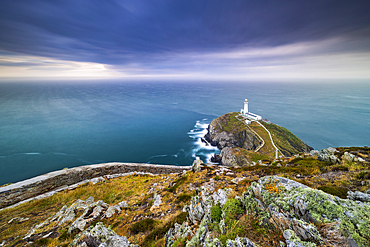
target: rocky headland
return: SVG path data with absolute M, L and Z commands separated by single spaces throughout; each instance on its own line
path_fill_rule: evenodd
M 206 139 L 221 149 L 221 157 L 224 150 L 231 149 L 233 157 L 223 155 L 221 165 L 205 164 L 197 158 L 190 168 L 174 170 L 151 170 L 147 167 L 140 172 L 113 172 L 106 174 L 100 173 L 96 180 L 92 174 L 77 184 L 50 196 L 29 201 L 0 211 L 0 246 L 136 246 L 194 247 L 199 246 L 225 246 L 229 247 L 286 246 L 290 247 L 339 246 L 361 247 L 370 246 L 370 147 L 342 147 L 313 150 L 287 130 L 277 125 L 262 123 L 269 131 L 279 151 L 277 157 L 265 129 L 259 125 L 246 126 L 236 118 L 237 114 L 229 113 L 211 123 Z
M 237 111 L 220 116 L 220 117 L 212 121 L 208 128 L 208 132 L 205 136 L 205 138 L 211 145 L 216 146 L 222 151 L 219 157 L 215 156 L 212 161 L 218 162 L 223 165 L 228 166 L 243 166 L 247 164 L 254 164 L 260 160 L 274 160 L 274 149 L 270 139 L 267 134 L 269 133 L 255 122 L 249 125 L 245 124 Z M 271 134 L 275 144 L 279 150 L 279 156 L 283 157 L 284 156 L 289 157 L 296 154 L 304 152 L 308 152 L 313 149 L 298 138 L 288 130 L 282 127 L 269 122 L 259 121 Z

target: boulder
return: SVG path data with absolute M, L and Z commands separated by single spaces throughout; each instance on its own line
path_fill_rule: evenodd
M 119 203 L 118 206 L 122 209 L 123 208 L 127 208 L 128 206 L 127 201 L 123 201 Z
M 358 160 L 355 155 L 351 154 L 352 153 L 345 152 L 341 157 L 342 161 L 345 163 L 350 163 L 358 161 Z
M 151 208 L 149 209 L 152 210 L 159 207 L 161 204 L 162 203 L 160 194 L 155 193 L 153 199 L 153 204 Z
M 318 160 L 322 161 L 331 162 L 333 164 L 335 164 L 339 162 L 339 159 L 333 154 L 338 151 L 334 148 L 328 147 L 330 148 L 324 149 L 322 149 L 318 154 Z
M 121 208 L 117 205 L 113 205 L 115 206 L 110 206 L 105 213 L 104 217 L 109 218 L 113 216 L 116 212 L 119 213 L 121 212 Z
M 369 202 L 370 204 L 370 194 L 366 193 L 363 193 L 359 191 L 351 192 L 353 191 L 348 191 L 347 198 L 351 200 L 365 202 Z
M 89 228 L 84 231 L 76 236 L 75 238 L 69 246 L 72 247 L 88 246 L 111 247 L 131 247 L 138 246 L 130 243 L 126 237 L 118 235 L 111 230 L 105 227 L 104 223 L 98 222 L 93 228 Z
M 200 171 L 203 164 L 203 161 L 199 159 L 201 158 L 197 157 L 196 158 L 193 163 L 192 166 L 192 171 L 194 172 L 198 172 Z

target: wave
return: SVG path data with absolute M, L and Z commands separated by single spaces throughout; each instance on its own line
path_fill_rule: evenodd
M 191 154 L 192 158 L 196 158 L 197 157 L 201 158 L 204 162 L 209 163 L 213 155 L 216 154 L 220 153 L 219 149 L 216 147 L 210 145 L 207 141 L 203 139 L 204 137 L 207 133 L 209 124 L 208 119 L 197 120 L 196 122 L 193 129 L 192 129 L 187 133 L 189 137 L 193 139 L 193 145 L 191 149 Z
M 29 152 L 31 153 L 23 153 L 26 155 L 41 155 L 41 153 L 33 152 Z

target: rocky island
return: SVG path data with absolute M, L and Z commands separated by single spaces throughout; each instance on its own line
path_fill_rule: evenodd
M 87 182 L 72 186 L 50 196 L 28 201 L 12 207 L 3 208 L 0 212 L 0 246 L 164 246 L 168 247 L 225 246 L 229 247 L 280 246 L 296 247 L 331 246 L 370 246 L 370 147 L 342 147 L 314 150 L 284 128 L 274 124 L 262 121 L 244 124 L 238 113 L 228 113 L 212 121 L 205 139 L 220 149 L 222 154 L 216 159 L 221 164 L 205 164 L 199 159 L 195 160 L 191 169 L 165 169 L 152 173 L 146 167 L 144 172 L 134 172 L 117 174 L 100 174 L 99 179 L 90 178 Z M 11 192 L 10 188 L 2 190 Z

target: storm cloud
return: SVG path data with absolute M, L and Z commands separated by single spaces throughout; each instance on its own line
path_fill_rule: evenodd
M 328 70 L 335 70 L 344 66 L 351 70 L 359 65 L 368 65 L 370 56 L 370 26 L 370 1 L 246 1 L 166 1 L 86 0 L 74 1 L 64 0 L 48 1 L 36 0 L 3 1 L 0 10 L 0 64 L 3 68 L 0 73 L 11 68 L 16 72 L 16 67 L 40 67 L 47 59 L 51 64 L 62 63 L 95 63 L 118 73 L 136 75 L 151 75 L 182 74 L 203 75 L 212 74 L 215 69 L 226 75 L 237 73 L 247 77 L 251 70 L 258 74 L 258 68 L 269 69 L 273 66 L 291 68 L 299 66 L 306 69 L 326 58 L 325 64 L 329 63 Z M 369 76 L 365 69 L 358 72 L 364 77 Z M 13 62 L 17 59 L 23 60 L 19 63 Z M 338 65 L 338 58 L 343 61 Z

